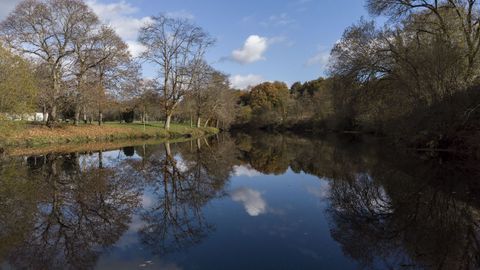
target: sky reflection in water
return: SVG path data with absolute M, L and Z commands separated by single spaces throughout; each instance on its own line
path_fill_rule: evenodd
M 177 144 L 143 145 L 115 150 L 86 153 L 54 154 L 32 157 L 5 157 L 0 160 L 0 257 L 4 268 L 62 269 L 66 268 L 109 269 L 357 269 L 418 268 L 449 269 L 474 268 L 479 266 L 479 201 L 476 169 L 462 168 L 414 158 L 386 152 L 386 148 L 376 143 L 347 141 L 340 139 L 312 139 L 290 136 L 258 134 L 238 134 L 234 136 L 224 134 L 218 137 Z

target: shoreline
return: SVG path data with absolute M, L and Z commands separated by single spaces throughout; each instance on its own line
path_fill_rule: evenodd
M 127 147 L 134 147 L 144 145 L 152 145 L 168 143 L 173 143 L 171 144 L 188 142 L 197 138 L 184 138 L 170 139 L 162 138 L 164 139 L 135 139 L 119 140 L 103 142 L 75 143 L 53 145 L 45 145 L 31 148 L 23 147 L 7 148 L 3 155 L 8 157 L 29 156 L 39 156 L 49 154 L 81 153 L 116 150 Z M 209 137 L 213 135 L 205 135 Z
M 101 144 L 126 141 L 145 140 L 175 140 L 196 138 L 206 136 L 217 134 L 219 130 L 211 127 L 203 128 L 199 128 L 175 124 L 168 131 L 163 128 L 160 123 L 153 123 L 145 125 L 136 123 L 130 124 L 106 123 L 102 126 L 83 124 L 78 126 L 68 125 L 64 125 L 51 129 L 40 124 L 34 123 L 19 123 L 5 122 L 0 124 L 0 152 L 11 152 L 11 148 L 20 148 L 27 149 L 42 148 L 50 146 L 54 148 L 66 145 L 74 145 L 90 143 L 97 143 Z

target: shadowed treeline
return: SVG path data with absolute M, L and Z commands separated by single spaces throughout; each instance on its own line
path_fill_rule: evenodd
M 479 94 L 480 72 L 480 5 L 479 1 L 451 0 L 362 0 L 368 9 L 369 19 L 363 18 L 345 29 L 341 38 L 333 45 L 323 77 L 304 82 L 295 82 L 290 87 L 284 82 L 265 82 L 239 94 L 236 128 L 245 130 L 255 128 L 274 130 L 288 130 L 304 133 L 315 134 L 352 132 L 369 133 L 386 137 L 400 145 L 422 149 L 455 151 L 478 157 L 478 137 L 480 98 Z

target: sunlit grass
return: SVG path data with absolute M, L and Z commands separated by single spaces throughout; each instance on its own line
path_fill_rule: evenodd
M 165 130 L 163 122 L 152 122 L 147 124 L 137 123 L 128 123 L 108 122 L 101 126 L 94 124 L 80 124 L 78 127 L 71 124 L 62 124 L 55 128 L 51 129 L 40 123 L 0 121 L 0 147 L 15 146 L 27 146 L 31 147 L 44 145 L 70 143 L 93 142 L 101 142 L 118 140 L 139 139 L 164 138 L 169 139 L 199 137 L 219 132 L 214 128 L 195 128 L 188 125 L 180 124 L 172 124 L 170 130 Z

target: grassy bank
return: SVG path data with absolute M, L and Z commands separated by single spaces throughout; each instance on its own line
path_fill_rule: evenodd
M 5 154 L 8 156 L 29 156 L 42 155 L 54 153 L 58 154 L 67 153 L 81 153 L 102 151 L 117 150 L 126 147 L 146 145 L 157 145 L 167 143 L 165 142 L 174 143 L 187 142 L 191 140 L 190 138 L 179 138 L 175 139 L 157 138 L 153 138 L 151 139 L 133 139 L 96 142 L 77 143 L 57 144 L 44 145 L 35 147 L 11 147 L 7 148 Z M 2 155 L 0 153 L 0 160 Z
M 162 123 L 156 122 L 145 125 L 138 123 L 127 124 L 111 123 L 106 123 L 102 126 L 94 125 L 83 125 L 75 126 L 67 124 L 51 129 L 41 124 L 22 122 L 14 122 L 4 121 L 0 123 L 0 148 L 23 147 L 36 147 L 48 145 L 54 145 L 93 142 L 108 142 L 124 140 L 147 139 L 169 139 L 192 138 L 210 135 L 217 133 L 219 129 L 211 128 L 195 128 L 185 125 L 173 124 L 168 131 L 164 129 Z

